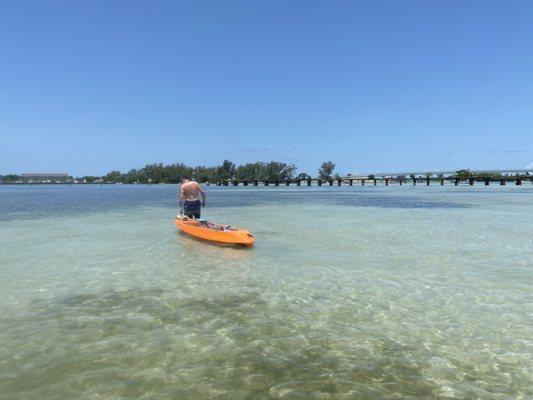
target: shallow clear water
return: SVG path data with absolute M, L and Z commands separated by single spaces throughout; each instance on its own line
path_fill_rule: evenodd
M 0 399 L 405 399 L 409 398 L 516 399 L 533 397 L 532 315 L 533 187 L 433 187 L 207 188 L 208 204 L 203 215 L 211 220 L 248 228 L 257 237 L 256 247 L 249 249 L 210 245 L 178 233 L 174 226 L 176 190 L 175 186 L 0 186 Z

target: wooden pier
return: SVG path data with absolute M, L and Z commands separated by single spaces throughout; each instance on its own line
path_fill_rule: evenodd
M 421 178 L 393 179 L 389 178 L 357 179 L 341 178 L 337 179 L 323 180 L 316 178 L 301 180 L 303 179 L 293 179 L 281 181 L 277 180 L 273 181 L 266 180 L 262 181 L 256 180 L 251 181 L 245 180 L 231 180 L 206 184 L 214 184 L 218 186 L 309 186 L 353 186 L 357 185 L 364 186 L 376 186 L 380 185 L 387 186 L 396 185 L 400 186 L 407 185 L 423 185 L 427 186 L 434 185 L 441 185 L 439 186 L 452 185 L 457 186 L 462 185 L 473 186 L 477 183 L 481 183 L 485 186 L 489 186 L 495 184 L 503 186 L 509 184 L 521 185 L 525 183 L 533 184 L 533 177 L 510 177 L 494 179 L 490 178 L 435 178 L 423 177 Z
M 519 186 L 525 183 L 533 184 L 533 170 L 501 170 L 497 171 L 471 171 L 472 176 L 464 176 L 458 177 L 452 172 L 447 171 L 435 173 L 410 173 L 408 178 L 403 174 L 372 174 L 366 177 L 362 176 L 353 177 L 349 175 L 327 179 L 313 178 L 301 179 L 297 178 L 285 180 L 241 180 L 233 179 L 221 182 L 209 183 L 219 186 L 318 186 L 351 186 L 358 185 L 363 186 L 367 185 L 374 186 L 382 185 L 385 186 L 396 185 L 400 186 L 407 185 L 423 185 L 427 186 L 434 185 L 452 185 L 457 186 L 462 185 L 471 186 L 482 183 L 485 187 L 494 184 L 502 186 L 509 184 L 513 184 Z M 420 176 L 424 174 L 428 176 Z

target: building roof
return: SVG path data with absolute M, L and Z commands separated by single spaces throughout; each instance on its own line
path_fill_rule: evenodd
M 24 178 L 35 178 L 54 177 L 69 177 L 68 173 L 24 173 L 20 175 L 20 176 Z

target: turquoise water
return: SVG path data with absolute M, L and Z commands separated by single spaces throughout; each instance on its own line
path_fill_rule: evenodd
M 178 233 L 174 226 L 176 190 L 175 186 L 0 186 L 0 399 L 283 399 L 524 399 L 533 397 L 532 271 L 533 249 L 533 187 L 350 187 L 207 188 L 208 204 L 203 215 L 211 220 L 248 228 L 257 237 L 256 247 L 249 249 L 210 245 Z

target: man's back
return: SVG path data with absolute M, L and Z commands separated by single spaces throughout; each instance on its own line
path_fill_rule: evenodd
M 180 206 L 183 207 L 183 211 L 187 217 L 199 219 L 201 215 L 201 207 L 205 206 L 205 195 L 203 191 L 197 182 L 183 178 L 182 178 L 180 186 L 180 194 L 179 198 Z M 202 200 L 200 202 L 200 196 Z
M 181 184 L 181 190 L 183 198 L 183 200 L 187 200 L 189 201 L 194 200 L 198 200 L 199 198 L 199 192 L 200 192 L 198 183 L 194 181 L 188 181 Z

